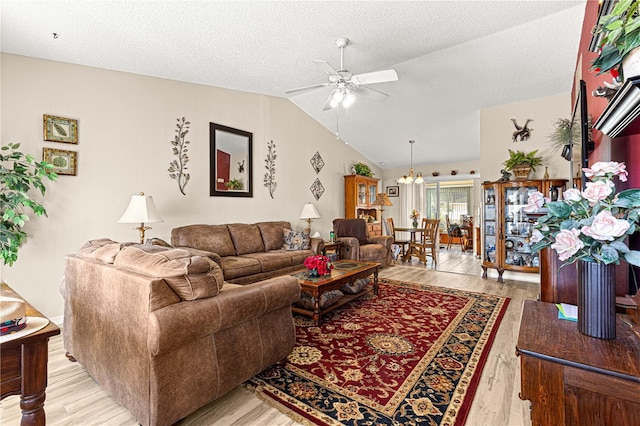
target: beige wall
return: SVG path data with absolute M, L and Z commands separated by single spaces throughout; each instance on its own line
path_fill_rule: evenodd
M 286 99 L 12 55 L 1 54 L 1 143 L 20 142 L 22 151 L 41 159 L 43 147 L 78 151 L 78 176 L 60 176 L 56 183 L 47 183 L 47 194 L 44 202 L 49 218 L 33 218 L 26 228 L 30 238 L 20 251 L 18 261 L 13 267 L 3 266 L 2 278 L 46 315 L 55 317 L 62 314 L 63 301 L 57 288 L 64 271 L 64 254 L 75 252 L 88 239 L 107 237 L 120 241 L 135 241 L 138 236 L 132 225 L 116 223 L 128 204 L 131 195 L 141 192 L 152 195 L 165 223 L 152 224 L 147 236 L 169 239 L 172 227 L 195 223 L 255 222 L 261 220 L 290 220 L 294 228 L 302 229 L 305 222 L 298 219 L 304 203 L 313 201 L 323 218 L 313 222 L 312 228 L 328 238 L 332 219 L 343 215 L 343 175 L 348 174 L 353 161 L 365 161 L 379 176 L 381 171 Z M 253 132 L 253 198 L 209 197 L 209 121 Z M 167 168 L 173 157 L 170 142 L 173 138 L 177 118 L 184 116 L 190 121 L 189 170 L 191 177 L 183 197 L 175 181 L 169 178 Z M 43 113 L 79 119 L 79 145 L 43 142 L 42 120 Z M 267 144 L 272 139 L 276 146 L 276 188 L 273 200 L 263 182 Z M 309 189 L 318 176 L 326 191 L 317 203 Z M 309 161 L 317 150 L 325 162 L 324 168 L 316 175 Z
M 570 118 L 571 110 L 570 93 L 565 94 L 498 106 L 481 110 L 480 131 L 480 169 L 483 180 L 495 181 L 501 177 L 500 170 L 505 167 L 501 163 L 509 158 L 508 149 L 528 152 L 538 149 L 538 153 L 543 159 L 543 165 L 537 168 L 535 173 L 531 173 L 531 178 L 542 179 L 547 165 L 550 178 L 569 178 L 569 162 L 560 157 L 560 152 L 554 151 L 546 138 L 553 132 L 553 122 L 560 118 Z M 516 130 L 510 118 L 516 118 L 519 125 L 523 125 L 527 118 L 535 120 L 528 125 L 532 130 L 530 140 L 524 141 L 512 142 L 511 135 Z

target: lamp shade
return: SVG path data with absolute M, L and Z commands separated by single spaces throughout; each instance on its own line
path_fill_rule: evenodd
M 160 216 L 155 206 L 152 196 L 148 196 L 141 192 L 140 195 L 133 195 L 126 210 L 117 222 L 120 223 L 152 223 L 163 222 L 163 220 Z
M 317 210 L 313 204 L 311 203 L 306 203 L 304 206 L 300 215 L 300 219 L 316 219 L 320 218 L 320 216 Z
M 373 205 L 382 206 L 393 206 L 386 193 L 379 193 L 376 195 L 376 199 L 373 204 Z

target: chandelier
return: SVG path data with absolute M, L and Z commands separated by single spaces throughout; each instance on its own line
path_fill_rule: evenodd
M 424 182 L 424 180 L 421 172 L 417 172 L 414 179 L 413 158 L 413 144 L 415 143 L 414 139 L 409 141 L 411 148 L 411 165 L 410 170 L 408 175 L 404 175 L 398 179 L 397 183 L 402 184 L 411 184 L 413 183 L 420 184 Z

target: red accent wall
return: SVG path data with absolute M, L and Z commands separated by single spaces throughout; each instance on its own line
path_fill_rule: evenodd
M 640 188 L 640 124 L 640 118 L 623 133 L 628 135 L 612 139 L 598 131 L 594 133 L 595 149 L 589 156 L 589 165 L 599 161 L 612 161 L 625 162 L 629 173 L 627 184 L 616 182 L 617 189 Z M 581 54 L 582 58 L 581 75 L 586 85 L 588 111 L 595 123 L 609 102 L 605 99 L 590 95 L 597 86 L 603 86 L 603 81 L 611 81 L 612 77 L 609 73 L 597 76 L 595 72 L 590 71 L 592 61 L 597 57 L 597 53 L 588 50 L 592 35 L 592 30 L 597 21 L 599 2 L 595 0 L 588 0 L 585 7 L 585 13 L 579 50 L 576 59 L 576 69 Z M 629 239 L 629 245 L 636 250 L 640 250 L 640 236 L 637 232 Z M 640 268 L 633 267 L 636 276 L 640 278 Z M 572 99 L 575 99 L 575 86 L 572 95 Z

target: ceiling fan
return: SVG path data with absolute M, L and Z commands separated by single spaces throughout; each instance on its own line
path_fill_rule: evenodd
M 365 85 L 387 82 L 398 81 L 398 77 L 396 71 L 392 69 L 377 71 L 361 74 L 354 74 L 344 68 L 344 49 L 349 43 L 349 38 L 341 38 L 335 41 L 337 46 L 340 50 L 340 70 L 337 70 L 327 62 L 322 60 L 314 60 L 312 61 L 322 68 L 324 72 L 328 74 L 328 82 L 287 90 L 284 93 L 302 92 L 325 87 L 335 87 L 331 92 L 323 108 L 323 111 L 329 110 L 335 108 L 340 105 L 347 108 L 355 99 L 357 94 L 375 101 L 384 101 L 389 95 Z

